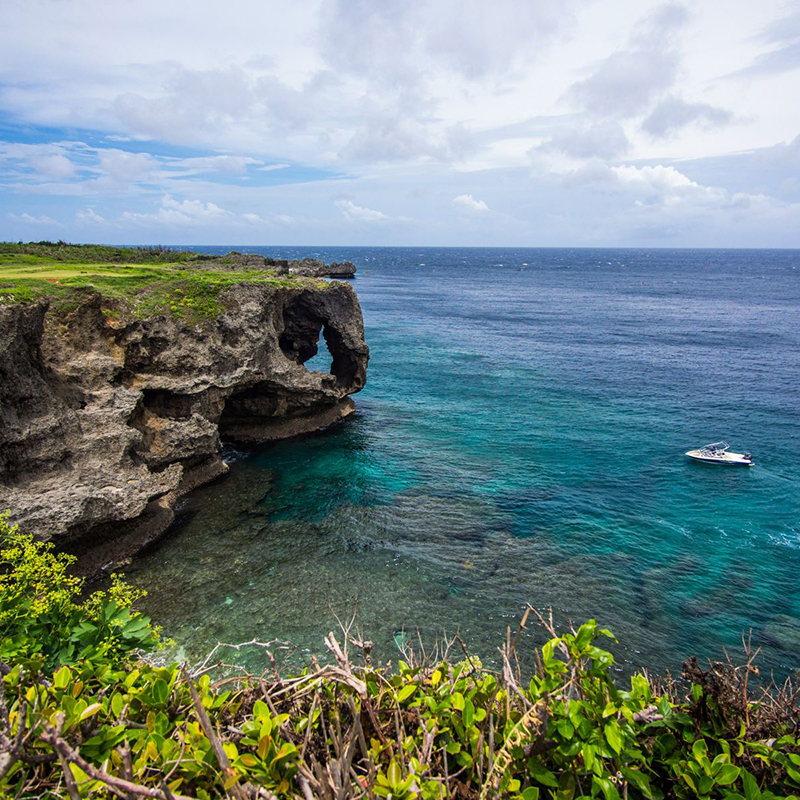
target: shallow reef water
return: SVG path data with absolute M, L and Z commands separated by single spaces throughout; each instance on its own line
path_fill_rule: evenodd
M 367 388 L 355 397 L 359 412 L 335 430 L 247 453 L 230 451 L 231 476 L 183 500 L 179 522 L 165 539 L 133 563 L 128 577 L 149 592 L 145 608 L 178 644 L 180 654 L 197 659 L 219 641 L 289 639 L 304 653 L 322 653 L 322 636 L 356 608 L 358 624 L 383 658 L 397 657 L 396 641 L 412 636 L 429 643 L 443 631 L 459 632 L 472 651 L 488 662 L 528 602 L 564 621 L 595 617 L 618 636 L 620 668 L 678 669 L 686 656 L 717 657 L 740 646 L 743 630 L 762 648 L 761 666 L 785 675 L 800 662 L 800 251 L 343 248 L 264 248 L 270 255 L 354 261 L 371 354 Z M 754 454 L 755 468 L 721 469 L 687 462 L 683 451 L 720 438 Z M 328 369 L 323 344 L 308 369 Z M 527 647 L 541 638 L 533 627 L 524 637 Z

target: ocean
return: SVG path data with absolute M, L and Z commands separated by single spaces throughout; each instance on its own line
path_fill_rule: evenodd
M 292 658 L 324 652 L 323 635 L 351 617 L 381 658 L 397 658 L 399 643 L 459 634 L 472 653 L 492 664 L 509 625 L 514 628 L 528 602 L 542 612 L 551 607 L 561 626 L 594 617 L 618 637 L 613 647 L 621 670 L 678 671 L 686 657 L 716 658 L 741 650 L 743 633 L 761 648 L 761 668 L 785 675 L 800 664 L 800 250 L 696 250 L 237 247 L 280 257 L 354 261 L 371 356 L 367 387 L 355 397 L 359 413 L 327 433 L 250 452 L 228 449 L 231 477 L 183 500 L 180 525 L 129 568 L 128 577 L 149 592 L 144 607 L 176 642 L 174 654 L 195 659 L 219 642 L 286 640 L 294 645 Z M 721 438 L 754 455 L 755 468 L 716 468 L 689 462 L 684 451 Z M 544 636 L 531 624 L 521 638 L 528 651 Z M 327 371 L 326 350 L 306 366 Z

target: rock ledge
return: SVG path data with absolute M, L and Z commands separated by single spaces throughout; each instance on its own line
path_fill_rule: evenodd
M 259 283 L 239 283 L 221 294 L 222 314 L 195 326 L 166 315 L 143 320 L 118 315 L 114 302 L 92 292 L 71 313 L 58 317 L 45 299 L 33 304 L 0 305 L 0 490 L 0 510 L 10 508 L 14 522 L 73 551 L 104 553 L 91 568 L 118 565 L 170 526 L 175 501 L 187 491 L 228 471 L 220 455 L 220 437 L 251 444 L 300 435 L 332 425 L 354 411 L 351 395 L 364 387 L 369 354 L 358 300 L 350 285 L 332 282 L 320 287 L 290 287 Z M 316 354 L 321 336 L 332 356 L 329 372 L 310 372 L 303 364 Z

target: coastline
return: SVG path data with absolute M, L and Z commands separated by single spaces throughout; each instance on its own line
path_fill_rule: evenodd
M 66 248 L 65 261 L 53 261 L 63 249 L 44 248 L 33 265 L 26 245 L 21 267 L 7 253 L 0 271 L 0 295 L 7 298 L 0 306 L 0 330 L 7 345 L 0 358 L 4 379 L 0 392 L 0 462 L 3 466 L 0 505 L 12 510 L 12 520 L 35 530 L 38 536 L 86 553 L 94 539 L 104 547 L 91 563 L 108 571 L 157 538 L 174 520 L 174 503 L 187 492 L 228 472 L 220 456 L 222 439 L 255 444 L 306 435 L 339 422 L 355 410 L 349 396 L 365 386 L 368 355 L 358 298 L 348 284 L 301 275 L 299 271 L 332 272 L 320 261 L 291 262 L 237 254 L 190 263 L 187 253 L 157 252 L 158 262 L 139 261 L 135 268 L 109 261 L 72 263 L 85 254 L 80 248 Z M 331 353 L 329 372 L 309 372 L 302 364 L 317 353 L 320 338 Z M 121 260 L 129 253 L 114 251 Z

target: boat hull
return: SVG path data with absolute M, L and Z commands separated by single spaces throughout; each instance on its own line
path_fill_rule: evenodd
M 733 453 L 726 453 L 720 456 L 711 456 L 703 455 L 698 451 L 686 451 L 686 456 L 695 461 L 702 463 L 720 466 L 739 467 L 750 467 L 754 466 L 753 460 L 745 458 L 743 454 Z

